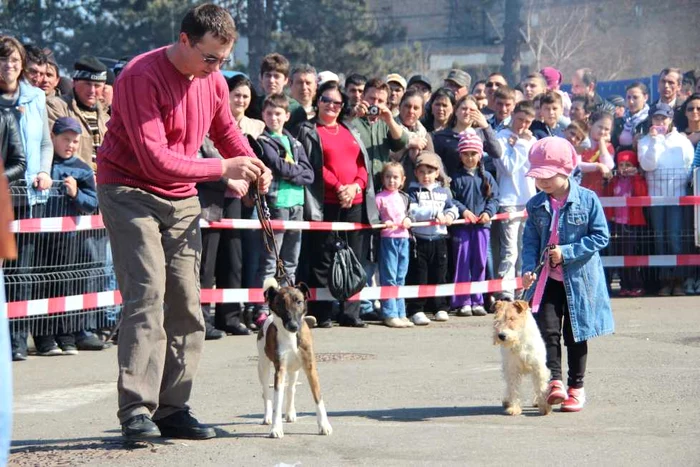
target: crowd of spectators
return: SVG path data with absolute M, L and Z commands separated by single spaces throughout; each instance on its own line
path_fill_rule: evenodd
M 565 77 L 550 66 L 510 84 L 499 72 L 474 81 L 467 71 L 451 69 L 442 82 L 434 83 L 425 75 L 366 77 L 348 70 L 320 71 L 307 63 L 292 67 L 286 57 L 272 52 L 259 65 L 259 91 L 244 73 L 227 77 L 231 114 L 275 177 L 267 199 L 272 219 L 392 223 L 383 234 L 355 230 L 343 237 L 362 264 L 371 283 L 377 276 L 381 285 L 423 284 L 518 277 L 524 219 L 490 222 L 494 214 L 521 212 L 536 188 L 527 177 L 529 147 L 538 139 L 553 136 L 568 139 L 580 156 L 574 179 L 600 196 L 679 196 L 690 194 L 692 169 L 700 164 L 700 84 L 694 73 L 666 67 L 660 72 L 658 101 L 649 103 L 649 90 L 641 81 L 628 85 L 625 96 L 600 97 L 593 69 L 578 69 L 571 78 L 571 94 L 560 90 Z M 109 127 L 113 83 L 126 62 L 111 69 L 91 55 L 77 59 L 69 76 L 63 76 L 50 51 L 0 36 L 0 150 L 13 194 L 16 219 L 82 215 L 98 213 L 94 174 L 98 171 L 97 152 Z M 367 319 L 377 319 L 392 327 L 408 327 L 463 316 L 485 316 L 494 299 L 514 299 L 521 291 L 507 290 L 492 295 L 407 301 L 406 306 L 392 302 L 311 302 L 308 309 L 323 329 L 337 321 L 340 326 L 365 327 Z M 608 254 L 621 255 L 694 253 L 692 209 L 675 205 L 644 208 L 607 208 L 612 237 Z M 275 254 L 264 248 L 260 231 L 204 229 L 200 278 L 202 288 L 259 288 L 275 271 Z M 27 359 L 27 334 L 31 331 L 38 355 L 50 356 L 105 349 L 118 310 L 112 308 L 108 325 L 85 317 L 77 327 L 48 326 L 46 332 L 11 323 L 13 360 Z M 80 254 L 104 273 L 97 289 L 115 289 L 109 241 L 105 236 L 65 236 L 41 250 L 40 234 L 24 234 L 14 272 L 21 277 L 51 249 L 54 262 L 80 267 Z M 283 231 L 276 234 L 279 255 L 290 278 L 305 281 L 310 287 L 326 287 L 336 235 L 330 232 Z M 700 278 L 694 268 L 663 268 L 653 271 L 626 268 L 608 276 L 609 285 L 619 277 L 619 296 L 700 294 Z M 254 219 L 259 216 L 245 182 L 224 179 L 197 185 L 204 220 L 227 218 Z M 255 332 L 269 311 L 264 305 L 230 303 L 202 306 L 209 340 Z M 9 302 L 39 298 L 29 283 L 8 289 Z M 208 139 L 200 149 L 200 158 L 223 157 Z M 411 221 L 436 220 L 439 226 L 411 229 Z M 55 288 L 65 295 L 82 293 L 74 287 Z M 469 225 L 449 226 L 457 218 L 467 219 Z

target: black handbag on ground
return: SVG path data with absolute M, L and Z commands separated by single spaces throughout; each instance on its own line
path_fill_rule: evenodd
M 347 242 L 347 235 L 344 241 L 336 232 L 332 243 L 333 253 L 333 257 L 331 265 L 329 269 L 328 286 L 329 290 L 333 297 L 340 301 L 345 301 L 362 290 L 367 282 L 366 274 L 362 265 Z

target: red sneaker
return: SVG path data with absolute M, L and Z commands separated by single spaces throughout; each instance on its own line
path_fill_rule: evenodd
M 630 291 L 628 296 L 630 297 L 634 297 L 635 298 L 643 296 L 645 292 L 644 289 L 639 288 Z
M 573 388 L 569 387 L 568 390 L 568 398 L 562 403 L 561 410 L 563 412 L 578 412 L 582 410 L 585 403 L 585 393 L 584 388 Z
M 618 295 L 620 297 L 629 297 L 631 292 L 631 291 L 627 289 L 621 289 Z
M 554 380 L 549 383 L 549 388 L 547 398 L 547 403 L 551 405 L 556 405 L 561 403 L 567 399 L 567 395 L 564 389 L 563 381 L 559 380 Z

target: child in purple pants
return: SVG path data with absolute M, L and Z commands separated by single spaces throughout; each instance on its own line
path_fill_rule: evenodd
M 491 174 L 485 171 L 483 161 L 483 141 L 473 130 L 468 129 L 461 137 L 458 144 L 461 166 L 452 178 L 451 186 L 455 203 L 462 217 L 467 221 L 466 225 L 455 226 L 452 232 L 453 252 L 455 256 L 455 283 L 485 281 L 486 268 L 490 238 L 490 220 L 496 214 L 499 204 L 497 183 Z M 457 295 L 452 298 L 452 309 L 456 310 L 458 316 L 483 316 L 487 314 L 482 294 L 472 294 L 470 295 Z

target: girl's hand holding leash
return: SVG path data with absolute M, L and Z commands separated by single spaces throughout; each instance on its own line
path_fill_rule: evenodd
M 562 251 L 558 245 L 554 246 L 549 248 L 549 257 L 550 263 L 552 266 L 556 266 L 562 263 L 563 261 Z

